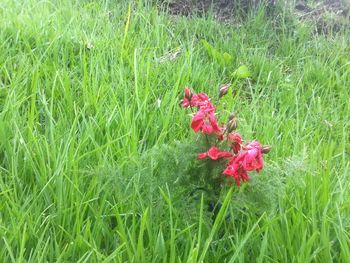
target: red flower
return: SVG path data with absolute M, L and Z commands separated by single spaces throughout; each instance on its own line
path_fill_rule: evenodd
M 214 107 L 210 105 L 208 108 L 201 108 L 195 115 L 192 120 L 191 127 L 196 133 L 200 131 L 204 133 L 205 134 L 220 133 L 221 131 L 220 127 L 219 126 L 215 117 L 214 111 Z
M 198 157 L 198 159 L 203 159 L 207 157 L 208 157 L 213 160 L 216 160 L 222 158 L 228 158 L 232 157 L 232 154 L 230 152 L 224 151 L 219 151 L 217 147 L 213 146 L 207 152 L 199 154 Z
M 200 107 L 202 106 L 207 107 L 210 105 L 211 105 L 208 95 L 204 93 L 197 93 L 199 94 L 194 94 L 191 99 L 191 106 L 195 106 Z
M 250 179 L 248 175 L 248 171 L 252 171 L 254 170 L 258 172 L 263 168 L 262 147 L 260 143 L 256 141 L 254 141 L 246 145 L 245 150 L 240 152 L 237 156 L 233 156 L 230 161 L 229 164 L 224 171 L 223 174 L 230 176 L 232 176 L 235 180 L 238 187 L 241 181 L 247 181 Z
M 211 103 L 209 98 L 207 94 L 203 93 L 193 94 L 189 88 L 185 88 L 185 96 L 182 101 L 181 106 L 185 108 L 190 107 L 198 107 L 199 111 L 195 115 L 192 120 L 191 127 L 196 132 L 200 131 L 206 134 L 210 134 L 214 133 L 218 135 L 220 140 L 221 129 L 218 124 L 214 114 L 215 108 Z
M 247 170 L 245 170 L 242 164 L 242 160 L 240 160 L 237 156 L 233 156 L 231 159 L 229 164 L 224 171 L 223 174 L 230 176 L 234 178 L 238 187 L 240 186 L 241 181 L 247 181 L 250 179 L 248 175 Z
M 254 170 L 258 172 L 263 168 L 263 163 L 264 165 L 263 158 L 262 149 L 263 149 L 262 145 L 257 141 L 254 141 L 246 145 L 245 149 L 246 150 L 242 152 L 242 155 L 244 155 L 243 160 L 243 164 L 244 168 L 248 171 L 252 171 Z
M 185 95 L 184 99 L 182 101 L 181 106 L 185 108 L 190 107 L 188 106 L 195 107 L 202 107 L 202 106 L 206 107 L 211 106 L 211 104 L 208 95 L 204 93 L 194 94 L 193 95 L 191 91 L 189 88 L 185 88 L 185 92 L 184 90 Z
M 233 150 L 233 151 L 236 155 L 241 149 L 242 139 L 240 134 L 238 133 L 231 133 L 227 135 L 227 139 L 231 142 L 231 146 Z

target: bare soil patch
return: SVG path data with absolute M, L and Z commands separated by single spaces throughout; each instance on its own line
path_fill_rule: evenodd
M 174 15 L 180 15 L 189 16 L 194 14 L 199 15 L 206 14 L 209 10 L 213 10 L 216 19 L 220 21 L 228 21 L 233 19 L 235 15 L 245 13 L 249 10 L 256 8 L 261 4 L 264 4 L 267 10 L 268 15 L 275 15 L 278 10 L 277 0 L 170 0 L 164 2 L 167 6 L 170 13 Z M 299 19 L 303 21 L 307 20 L 315 23 L 318 32 L 338 31 L 343 25 L 350 25 L 350 2 L 347 0 L 318 0 L 314 1 L 308 0 L 299 0 L 294 7 L 294 13 Z

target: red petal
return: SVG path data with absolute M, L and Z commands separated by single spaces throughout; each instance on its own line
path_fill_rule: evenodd
M 205 134 L 212 134 L 213 132 L 213 127 L 209 125 L 204 122 L 202 126 L 202 132 Z
M 206 101 L 204 100 L 209 100 L 209 98 L 207 94 L 205 93 L 198 93 L 197 95 L 199 100 Z
M 205 152 L 206 153 L 202 153 L 198 154 L 198 155 L 197 159 L 205 159 L 207 157 L 207 153 Z
M 191 128 L 196 132 L 200 131 L 202 125 L 204 121 L 204 117 L 205 115 L 202 111 L 198 111 L 196 115 L 193 117 L 191 125 Z
M 214 146 L 212 147 L 208 150 L 208 156 L 213 160 L 217 160 L 219 157 L 219 152 L 217 147 Z
M 216 132 L 221 132 L 221 130 L 219 126 L 215 117 L 214 113 L 210 113 L 209 116 L 209 120 L 213 128 L 213 131 Z

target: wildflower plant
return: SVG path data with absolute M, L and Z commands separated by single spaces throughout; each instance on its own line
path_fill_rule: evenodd
M 194 93 L 189 88 L 185 88 L 184 95 L 181 104 L 182 108 L 190 109 L 192 118 L 191 125 L 191 129 L 196 133 L 200 135 L 197 139 L 196 143 L 201 144 L 201 140 L 204 145 L 205 151 L 198 154 L 197 159 L 205 163 L 205 184 L 204 188 L 210 191 L 212 195 L 218 197 L 222 188 L 228 185 L 230 186 L 235 185 L 239 188 L 242 184 L 250 180 L 249 174 L 255 171 L 258 173 L 264 168 L 264 154 L 267 154 L 272 148 L 267 145 L 263 145 L 257 140 L 248 141 L 244 140 L 241 134 L 237 130 L 237 119 L 234 113 L 230 114 L 225 124 L 219 124 L 218 117 L 222 117 L 220 113 L 216 112 L 217 107 L 205 93 Z M 220 99 L 228 93 L 229 85 L 222 85 L 219 89 L 219 96 L 216 104 L 220 104 Z

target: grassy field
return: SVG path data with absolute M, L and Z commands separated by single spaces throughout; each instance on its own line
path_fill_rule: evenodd
M 76 1 L 2 0 L 0 7 L 0 262 L 349 262 L 350 256 L 350 174 L 349 170 L 350 136 L 350 34 L 344 30 L 334 34 L 315 36 L 313 27 L 289 18 L 283 12 L 272 21 L 259 12 L 249 19 L 229 25 L 220 24 L 211 17 L 170 17 L 140 0 L 123 4 L 128 1 Z M 227 82 L 232 71 L 242 64 L 247 65 L 252 74 L 251 79 L 241 81 L 234 87 L 239 95 L 235 97 L 232 110 L 238 113 L 240 130 L 245 136 L 273 146 L 273 150 L 266 158 L 266 168 L 250 182 L 243 191 L 253 186 L 255 178 L 278 178 L 281 184 L 273 210 L 254 213 L 254 203 L 239 212 L 233 208 L 235 201 L 230 191 L 223 195 L 222 208 L 214 221 L 209 218 L 203 200 L 191 210 L 183 208 L 188 199 L 176 191 L 176 177 L 185 161 L 159 154 L 166 149 L 176 152 L 177 142 L 185 142 L 192 136 L 189 127 L 189 116 L 178 106 L 184 86 L 216 96 L 219 84 Z M 203 38 L 218 50 L 231 54 L 234 60 L 228 65 L 222 65 L 208 55 L 202 45 Z M 165 55 L 175 50 L 182 51 L 174 60 L 163 60 Z

